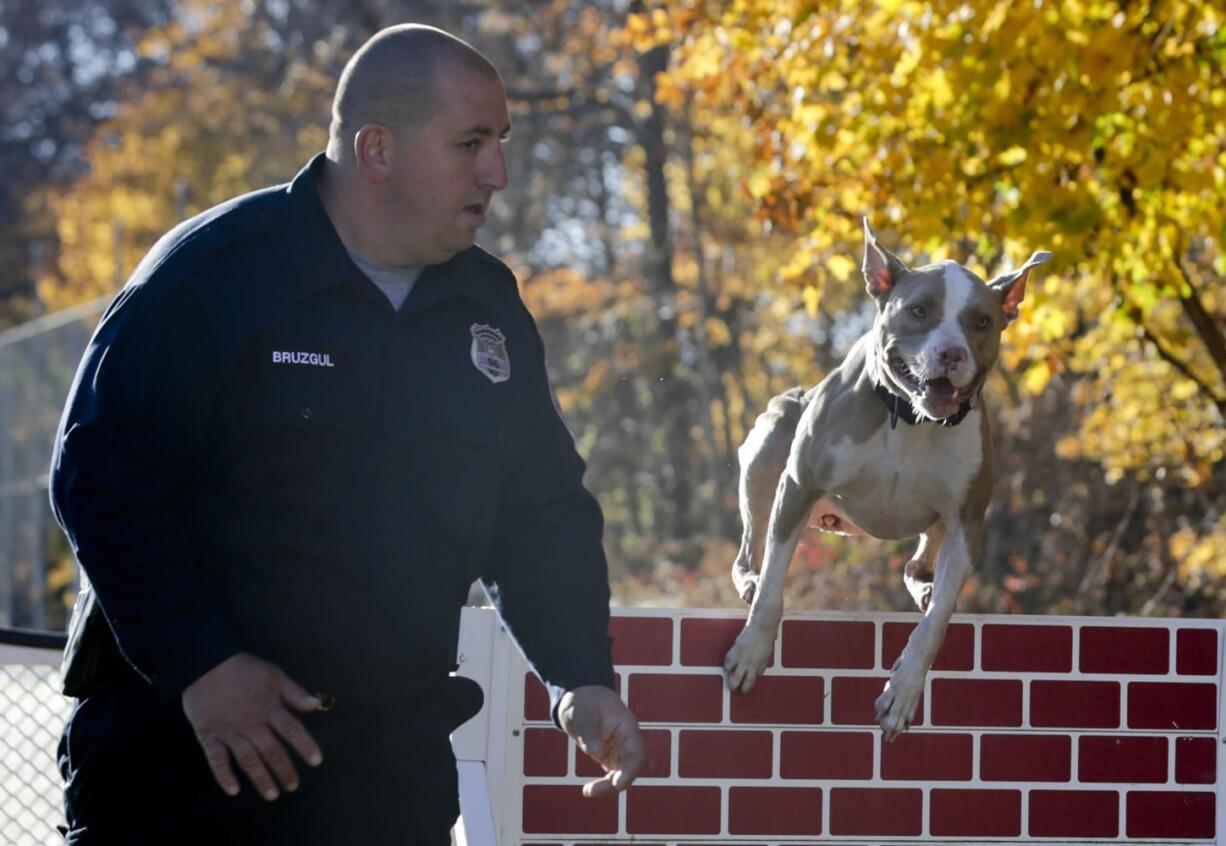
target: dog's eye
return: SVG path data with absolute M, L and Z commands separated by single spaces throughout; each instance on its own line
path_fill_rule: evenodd
M 991 326 L 992 322 L 991 318 L 986 315 L 982 315 L 975 321 L 975 328 L 981 330 L 987 329 Z
M 914 305 L 909 308 L 910 313 L 915 317 L 921 319 L 926 317 L 926 309 L 921 305 Z

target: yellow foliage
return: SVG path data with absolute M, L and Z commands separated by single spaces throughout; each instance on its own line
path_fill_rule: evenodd
M 987 0 L 947 3 L 780 0 L 708 0 L 687 5 L 695 14 L 675 27 L 670 86 L 690 93 L 704 123 L 738 121 L 719 141 L 732 146 L 744 198 L 767 227 L 792 239 L 774 261 L 778 279 L 801 287 L 800 299 L 809 314 L 843 307 L 828 295 L 855 296 L 852 274 L 860 248 L 859 216 L 868 213 L 885 241 L 909 262 L 953 258 L 990 274 L 1016 266 L 1035 249 L 1051 249 L 1054 260 L 1033 274 L 1020 317 L 1004 336 L 1001 361 L 1029 395 L 1042 392 L 1058 379 L 1079 404 L 1075 426 L 1057 445 L 1060 456 L 1098 462 L 1108 481 L 1130 475 L 1174 478 L 1191 488 L 1207 485 L 1226 452 L 1221 406 L 1226 400 L 1226 374 L 1210 353 L 1226 307 L 1226 202 L 1226 41 L 1220 3 L 1192 0 L 1158 6 L 1095 0 L 1042 4 Z M 1176 556 L 1204 565 L 1226 561 L 1222 526 Z M 1189 297 L 1197 297 L 1216 330 L 1189 321 Z M 781 320 L 795 307 L 775 301 L 760 313 Z
M 249 19 L 241 4 L 218 4 L 192 0 L 184 5 L 184 18 L 193 24 L 172 23 L 147 33 L 139 45 L 142 55 L 164 61 L 147 93 L 122 105 L 117 114 L 99 127 L 86 151 L 91 170 L 69 188 L 31 201 L 46 204 L 55 214 L 61 248 L 55 272 L 39 280 L 39 295 L 48 308 L 55 309 L 115 292 L 155 240 L 183 218 L 245 191 L 292 179 L 295 170 L 325 144 L 328 107 L 333 82 L 318 73 L 291 63 L 285 73 L 294 77 L 294 86 L 278 88 L 228 68 L 262 55 L 273 65 L 284 65 L 284 57 L 269 55 L 263 24 Z

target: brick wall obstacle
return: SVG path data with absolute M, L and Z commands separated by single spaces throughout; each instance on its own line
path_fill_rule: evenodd
M 929 678 L 912 731 L 886 744 L 874 722 L 873 703 L 919 615 L 911 614 L 791 614 L 784 620 L 770 668 L 750 694 L 729 693 L 720 670 L 724 654 L 741 628 L 744 613 L 665 610 L 619 610 L 611 623 L 619 687 L 642 722 L 648 748 L 647 765 L 634 789 L 612 800 L 583 800 L 579 786 L 600 773 L 549 720 L 545 694 L 488 610 L 465 609 L 460 670 L 486 685 L 487 703 L 481 714 L 453 737 L 462 768 L 471 767 L 465 821 L 488 818 L 488 836 L 506 844 L 877 843 L 941 842 L 1215 843 L 1223 807 L 1218 781 L 1224 624 L 1213 621 L 956 615 Z M 488 806 L 473 807 L 480 779 L 489 794 Z

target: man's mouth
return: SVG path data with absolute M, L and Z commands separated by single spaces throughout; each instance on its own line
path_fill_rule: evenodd
M 961 389 L 955 386 L 948 377 L 942 376 L 930 379 L 922 379 L 910 369 L 904 359 L 898 356 L 890 356 L 889 363 L 891 373 L 907 392 L 917 399 L 922 407 L 936 417 L 945 417 L 951 415 L 966 401 L 971 398 L 975 390 L 975 381 L 973 380 Z
M 483 221 L 485 217 L 485 206 L 481 203 L 475 203 L 464 207 L 462 210 L 467 213 L 478 218 Z

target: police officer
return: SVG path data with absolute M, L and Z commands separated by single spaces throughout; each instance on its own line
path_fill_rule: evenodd
M 644 751 L 635 718 L 614 692 L 607 627 L 609 595 L 599 507 L 581 483 L 584 466 L 551 399 L 540 339 L 507 267 L 472 244 L 493 196 L 508 180 L 501 145 L 510 129 L 504 88 L 496 69 L 471 46 L 434 28 L 408 24 L 379 32 L 356 53 L 338 81 L 328 147 L 289 183 L 234 199 L 179 225 L 154 246 L 103 317 L 80 366 L 61 424 L 52 467 L 52 504 L 87 578 L 73 616 L 64 688 L 78 699 L 59 747 L 70 843 L 442 844 L 458 813 L 456 774 L 447 734 L 481 704 L 453 671 L 461 607 L 471 581 L 481 577 L 507 625 L 551 693 L 555 719 L 607 772 L 584 791 L 599 796 L 627 788 L 641 767 Z

